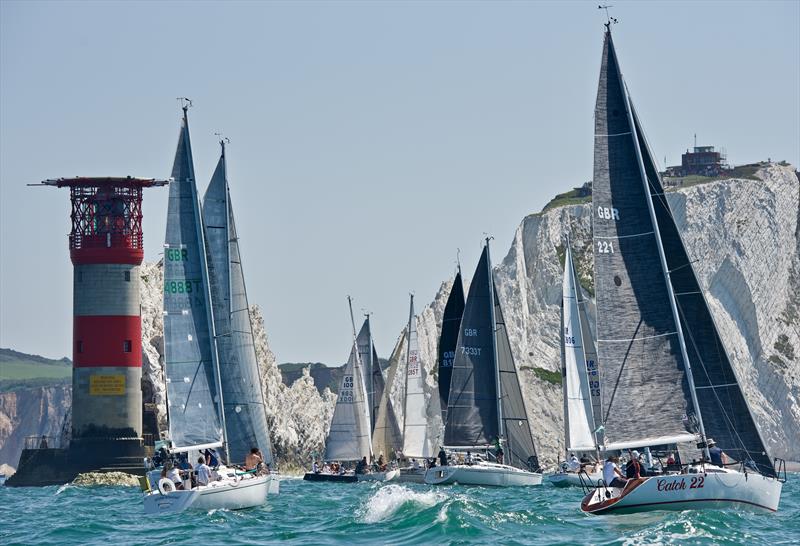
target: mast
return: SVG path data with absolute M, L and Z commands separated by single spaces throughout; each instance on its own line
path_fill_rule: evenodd
M 636 159 L 645 192 L 648 209 L 653 226 L 659 256 L 666 284 L 670 306 L 675 323 L 681 352 L 685 365 L 685 371 L 689 387 L 692 404 L 695 410 L 703 446 L 703 450 L 706 459 L 710 461 L 710 455 L 699 403 L 697 397 L 691 365 L 689 358 L 675 296 L 666 259 L 657 219 L 651 196 L 636 128 L 632 115 L 630 98 L 627 87 L 620 73 L 620 77 L 623 81 L 624 105 L 631 129 L 631 134 L 636 152 Z M 610 25 L 606 25 L 608 34 L 610 35 Z
M 218 347 L 217 336 L 212 311 L 213 304 L 212 303 L 209 274 L 205 251 L 206 246 L 204 229 L 201 229 L 202 220 L 197 222 L 197 228 L 200 235 L 201 247 L 203 249 L 200 254 L 202 264 L 203 280 L 205 284 L 205 294 L 209 305 L 206 306 L 208 321 L 210 325 L 210 331 L 213 342 L 212 353 L 212 363 L 217 394 L 217 405 L 222 427 L 223 441 L 226 462 L 230 464 L 230 455 L 227 434 L 226 420 L 224 410 L 224 406 L 221 377 L 219 363 Z M 188 126 L 187 110 L 189 105 L 183 105 L 184 117 Z M 224 159 L 224 144 L 222 148 L 223 157 Z
M 500 375 L 498 363 L 499 360 L 498 355 L 496 335 L 497 329 L 496 325 L 495 306 L 495 302 L 494 298 L 495 294 L 494 282 L 490 256 L 490 247 L 489 243 L 492 238 L 487 236 L 485 240 L 487 255 L 487 272 L 489 281 L 490 295 L 490 307 L 492 336 L 491 334 L 493 353 L 494 366 L 497 400 L 497 407 L 498 429 L 499 433 L 498 442 L 502 446 L 502 438 L 505 437 L 504 423 L 502 411 L 502 397 Z
M 564 417 L 565 449 L 565 461 L 567 457 L 567 448 L 570 444 L 569 433 L 568 388 L 568 377 L 567 373 L 565 337 L 564 331 L 565 329 L 565 303 L 562 296 L 561 313 L 561 329 L 560 333 L 561 351 L 562 379 L 563 413 Z M 565 268 L 570 260 L 570 244 L 569 235 L 566 235 Z
M 407 410 L 408 392 L 408 369 L 410 361 L 411 343 L 411 331 L 414 309 L 413 304 L 414 294 L 410 292 L 410 300 L 409 319 L 407 329 L 407 344 L 406 367 L 404 386 L 403 426 L 401 433 L 403 442 L 405 442 Z

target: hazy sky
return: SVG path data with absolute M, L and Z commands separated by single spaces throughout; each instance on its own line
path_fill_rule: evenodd
M 472 276 L 484 231 L 495 235 L 494 262 L 501 261 L 523 216 L 538 211 L 554 195 L 592 178 L 593 108 L 604 32 L 597 2 L 449 2 L 20 2 L 0 1 L 0 346 L 56 357 L 72 354 L 72 272 L 68 253 L 69 207 L 67 190 L 28 188 L 24 184 L 61 176 L 94 175 L 169 176 L 179 130 L 178 95 L 194 99 L 190 122 L 199 190 L 204 191 L 219 153 L 215 130 L 230 136 L 229 174 L 251 303 L 263 306 L 271 346 L 279 361 L 344 362 L 351 344 L 346 294 L 371 313 L 378 352 L 387 356 L 407 318 L 407 292 L 414 290 L 420 305 L 431 300 L 443 279 L 452 275 L 457 246 L 467 275 Z M 800 2 L 614 2 L 615 39 L 622 67 L 655 155 L 673 165 L 698 133 L 698 144 L 724 147 L 735 165 L 770 158 L 800 161 Z M 158 260 L 164 239 L 167 189 L 150 189 L 144 194 L 146 260 Z

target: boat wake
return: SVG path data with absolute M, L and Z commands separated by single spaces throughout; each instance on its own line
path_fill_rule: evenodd
M 433 507 L 447 500 L 447 496 L 439 491 L 425 491 L 419 492 L 402 485 L 391 484 L 380 488 L 368 498 L 365 504 L 358 510 L 357 515 L 360 520 L 366 523 L 376 523 L 388 520 L 401 509 L 410 506 L 424 509 Z

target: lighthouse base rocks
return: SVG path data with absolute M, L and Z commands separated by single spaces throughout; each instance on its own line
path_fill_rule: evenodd
M 68 448 L 38 448 L 24 449 L 21 454 L 17 471 L 6 481 L 5 485 L 13 487 L 60 485 L 74 480 L 78 474 L 89 472 L 124 472 L 129 474 L 144 475 L 145 471 L 143 463 L 145 451 L 142 438 L 126 439 L 88 438 L 72 441 Z

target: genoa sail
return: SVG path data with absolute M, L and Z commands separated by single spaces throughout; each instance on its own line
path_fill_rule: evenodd
M 498 370 L 502 413 L 502 428 L 506 441 L 506 455 L 505 464 L 532 471 L 538 471 L 540 467 L 533 440 L 531 430 L 515 364 L 501 307 L 493 280 L 492 287 L 494 299 L 495 333 L 497 352 L 497 366 Z
M 652 200 L 686 343 L 688 356 L 692 365 L 695 389 L 701 393 L 698 399 L 701 414 L 705 416 L 704 426 L 707 437 L 714 439 L 717 445 L 730 457 L 738 461 L 753 461 L 763 474 L 774 476 L 775 470 L 753 418 L 697 278 L 666 199 L 658 172 L 635 110 L 631 104 L 631 111 L 645 170 L 650 196 Z
M 396 415 L 391 400 L 391 393 L 394 389 L 394 385 L 399 382 L 400 378 L 398 372 L 406 343 L 406 333 L 404 329 L 391 355 L 387 375 L 386 387 L 381 398 L 378 410 L 375 427 L 373 433 L 373 452 L 378 455 L 382 454 L 390 460 L 396 458 L 396 454 L 402 450 L 403 442 Z
M 595 264 L 595 286 L 597 309 L 597 344 L 603 400 L 603 416 L 606 443 L 675 437 L 687 433 L 683 418 L 693 413 L 677 327 L 673 314 L 653 224 L 647 203 L 648 197 L 641 179 L 633 132 L 627 113 L 628 106 L 622 78 L 610 33 L 606 33 L 595 113 L 595 147 L 593 193 L 593 241 Z
M 438 385 L 443 424 L 447 422 L 447 410 L 453 363 L 455 355 L 462 316 L 464 311 L 465 301 L 460 266 L 452 286 L 444 311 L 438 351 Z
M 452 371 L 444 440 L 445 446 L 458 447 L 484 446 L 496 441 L 500 435 L 498 409 L 498 398 L 494 348 L 494 325 L 492 321 L 492 284 L 489 272 L 488 245 L 482 253 L 470 287 L 460 325 Z
M 405 457 L 429 458 L 436 455 L 435 435 L 432 429 L 432 421 L 428 415 L 428 405 L 425 389 L 427 373 L 425 363 L 422 361 L 418 337 L 417 318 L 414 313 L 413 294 L 411 298 L 408 328 L 405 379 L 405 403 L 403 417 L 403 453 Z M 437 392 L 429 396 L 438 396 Z
M 357 339 L 358 348 L 367 398 L 367 406 L 370 411 L 371 426 L 374 431 L 380 403 L 385 387 L 385 381 L 371 333 L 370 322 L 368 314 L 358 334 Z
M 203 215 L 212 301 L 225 415 L 226 438 L 231 461 L 242 463 L 252 447 L 259 447 L 266 463 L 272 463 L 271 447 L 261 384 L 238 240 L 226 171 L 225 145 L 222 141 L 222 153 L 203 200 Z
M 339 392 L 329 432 L 326 441 L 325 460 L 332 461 L 352 461 L 371 456 L 371 427 L 359 355 L 358 346 L 355 340 L 340 383 Z
M 169 434 L 174 451 L 184 451 L 192 448 L 221 446 L 224 438 L 222 421 L 219 414 L 216 369 L 216 356 L 203 233 L 189 134 L 187 110 L 184 108 L 181 130 L 172 172 L 173 181 L 170 185 L 166 234 L 164 248 L 164 284 L 163 305 L 165 368 L 168 406 Z
M 582 318 L 579 307 L 580 287 L 576 282 L 576 277 L 571 250 L 567 244 L 565 255 L 565 263 L 562 290 L 562 365 L 563 391 L 565 410 L 564 418 L 566 447 L 567 451 L 594 451 L 597 445 L 594 435 L 595 425 L 588 374 L 594 369 L 595 361 L 590 365 L 585 349 L 589 344 L 594 345 L 590 337 L 585 343 L 584 338 L 585 329 L 582 324 Z

